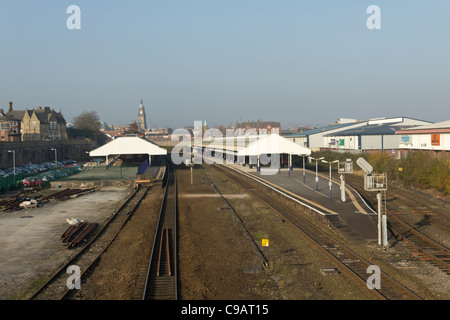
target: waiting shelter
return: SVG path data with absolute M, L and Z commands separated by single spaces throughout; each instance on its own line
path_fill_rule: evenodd
M 287 155 L 289 168 L 292 169 L 292 155 L 308 156 L 312 153 L 309 148 L 301 146 L 277 134 L 271 134 L 261 135 L 254 134 L 250 135 L 245 135 L 222 138 L 213 138 L 202 141 L 203 156 L 222 157 L 239 164 L 246 165 L 247 163 L 251 166 L 256 165 L 259 172 L 261 166 L 270 163 L 272 168 L 274 164 L 278 167 L 282 164 L 273 162 L 275 159 L 279 159 L 281 155 Z M 198 153 L 200 148 L 194 151 Z
M 96 149 L 93 150 L 88 154 L 92 157 L 106 157 L 106 165 L 110 164 L 109 163 L 109 156 L 114 155 L 132 155 L 147 154 L 150 165 L 152 162 L 152 156 L 167 155 L 167 150 L 158 146 L 155 144 L 145 139 L 134 136 L 131 137 L 121 137 L 117 138 L 106 144 Z

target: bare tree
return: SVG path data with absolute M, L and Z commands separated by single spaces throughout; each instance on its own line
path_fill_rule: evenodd
M 70 138 L 90 138 L 96 141 L 97 145 L 103 145 L 106 141 L 106 136 L 100 131 L 101 127 L 101 123 L 98 114 L 94 111 L 83 111 L 80 115 L 74 118 L 73 123 L 74 124 L 73 128 L 68 128 L 68 134 Z
M 96 112 L 97 111 L 83 111 L 80 115 L 74 118 L 74 127 L 81 130 L 91 130 L 95 132 L 100 130 L 101 126 L 100 118 Z

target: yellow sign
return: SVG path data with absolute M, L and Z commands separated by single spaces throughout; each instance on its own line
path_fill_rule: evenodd
M 267 247 L 269 246 L 269 239 L 262 239 L 262 246 Z

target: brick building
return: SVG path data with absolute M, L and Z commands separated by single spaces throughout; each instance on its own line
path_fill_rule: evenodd
M 0 141 L 5 141 L 10 142 L 21 141 L 21 135 L 20 131 L 21 127 L 21 120 L 5 115 L 3 109 L 0 109 Z
M 22 141 L 31 141 L 54 140 L 66 140 L 68 139 L 66 127 L 66 122 L 61 112 L 56 112 L 48 107 L 37 107 L 36 109 L 28 110 L 13 110 L 12 102 L 10 102 L 8 112 L 6 116 L 20 120 L 20 132 Z

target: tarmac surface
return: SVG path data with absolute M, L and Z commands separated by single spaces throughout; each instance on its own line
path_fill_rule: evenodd
M 378 237 L 376 222 L 376 214 L 367 206 L 359 195 L 355 191 L 350 188 L 346 188 L 346 202 L 341 202 L 341 197 L 340 182 L 332 180 L 331 199 L 330 195 L 329 178 L 319 173 L 318 189 L 316 191 L 316 173 L 306 170 L 304 179 L 303 174 L 303 169 L 295 168 L 290 172 L 287 168 L 273 171 L 265 171 L 263 167 L 259 172 L 255 166 L 252 167 L 234 164 L 230 164 L 227 166 L 241 171 L 263 181 L 270 186 L 282 191 L 286 192 L 304 204 L 309 206 L 322 215 L 338 215 L 347 226 L 356 234 L 363 239 L 368 240 L 376 240 Z
M 73 218 L 101 224 L 107 220 L 129 194 L 129 189 L 125 187 L 112 187 L 101 189 L 95 192 L 83 195 L 77 198 L 43 204 L 40 208 L 29 208 L 17 211 L 0 213 L 0 300 L 14 299 L 27 284 L 37 280 L 41 277 L 45 276 L 57 269 L 75 253 L 71 250 L 67 249 L 61 241 L 60 237 L 68 227 L 66 220 Z

